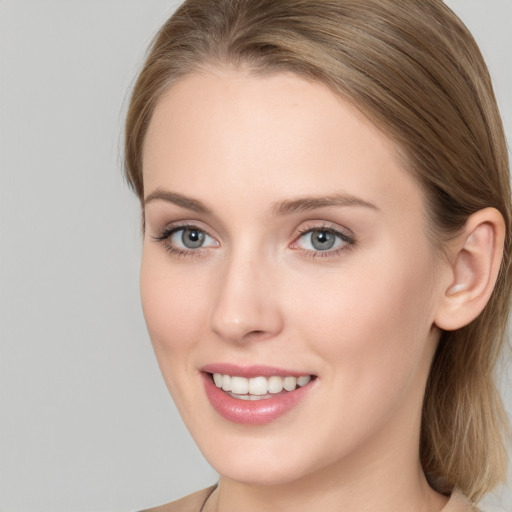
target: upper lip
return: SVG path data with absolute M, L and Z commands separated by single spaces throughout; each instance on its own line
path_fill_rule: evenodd
M 211 363 L 200 368 L 201 371 L 207 373 L 217 373 L 225 375 L 238 376 L 249 378 L 261 376 L 265 377 L 276 376 L 291 376 L 298 377 L 308 375 L 314 375 L 307 371 L 299 371 L 264 365 L 241 365 L 229 363 Z

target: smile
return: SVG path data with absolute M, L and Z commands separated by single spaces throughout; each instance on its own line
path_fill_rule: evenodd
M 234 423 L 249 425 L 261 425 L 269 423 L 285 415 L 300 404 L 313 389 L 317 387 L 318 380 L 317 376 L 260 366 L 254 367 L 243 367 L 225 364 L 219 365 L 215 364 L 202 368 L 201 374 L 207 398 L 215 411 L 224 419 Z
M 274 375 L 269 377 L 259 376 L 251 378 L 246 378 L 241 376 L 213 373 L 213 380 L 216 386 L 229 394 L 231 397 L 242 400 L 259 400 L 272 398 L 276 395 L 283 392 L 290 392 L 309 383 L 313 377 L 309 375 L 306 375 L 297 377 L 293 376 L 287 376 L 283 377 Z

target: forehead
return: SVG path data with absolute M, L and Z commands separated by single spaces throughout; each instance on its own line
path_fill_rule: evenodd
M 194 194 L 208 198 L 215 187 L 233 187 L 239 197 L 253 198 L 255 191 L 262 191 L 270 199 L 280 199 L 279 195 L 295 196 L 344 192 L 354 195 L 363 195 L 370 201 L 396 201 L 398 195 L 414 193 L 416 199 L 420 199 L 420 191 L 415 181 L 402 166 L 393 143 L 358 110 L 321 83 L 309 81 L 290 73 L 255 76 L 246 71 L 218 69 L 187 76 L 166 92 L 157 105 L 146 136 L 143 158 L 144 180 L 146 195 L 156 188 L 165 187 L 177 192 L 189 192 L 190 184 L 194 183 Z

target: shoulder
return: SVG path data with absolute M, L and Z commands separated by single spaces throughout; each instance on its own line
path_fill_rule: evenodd
M 216 486 L 215 485 L 196 492 L 173 502 L 142 511 L 140 512 L 199 512 L 210 494 L 215 490 Z

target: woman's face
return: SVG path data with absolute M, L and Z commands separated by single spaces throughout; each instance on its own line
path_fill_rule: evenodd
M 148 131 L 143 156 L 146 225 L 141 274 L 142 303 L 149 332 L 163 376 L 189 430 L 208 460 L 222 475 L 238 481 L 265 484 L 287 483 L 308 475 L 380 466 L 389 468 L 390 462 L 417 456 L 421 404 L 430 363 L 438 337 L 434 318 L 447 282 L 444 264 L 438 260 L 427 236 L 427 221 L 420 187 L 402 167 L 390 141 L 361 114 L 322 85 L 285 73 L 259 77 L 240 71 L 221 69 L 188 76 L 169 90 L 157 105 Z

